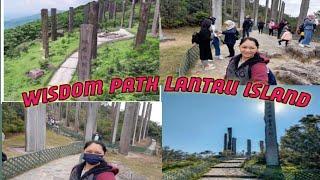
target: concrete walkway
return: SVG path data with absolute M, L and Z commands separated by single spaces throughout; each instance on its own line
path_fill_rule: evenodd
M 9 180 L 65 180 L 69 179 L 70 173 L 72 169 L 79 161 L 80 154 L 75 154 L 77 155 L 68 156 L 63 158 L 57 159 L 37 168 L 28 171 L 22 174 L 11 179 Z M 147 178 L 146 177 L 139 175 L 131 170 L 120 162 L 108 162 L 110 163 L 118 168 L 119 168 L 119 174 L 116 175 L 116 179 L 119 180 L 144 180 Z
M 48 85 L 50 86 L 57 85 L 66 84 L 70 83 L 70 82 L 77 67 L 78 63 L 78 51 L 74 53 L 68 58 L 65 61 L 54 74 Z M 98 39 L 97 43 L 98 47 L 103 44 L 118 41 L 130 39 L 134 37 L 134 35 L 124 29 L 120 29 L 119 31 L 107 33 L 99 33 L 98 35 Z
M 250 179 L 256 179 L 258 178 L 254 175 L 243 170 L 242 167 L 245 160 L 244 158 L 238 158 L 226 161 L 225 161 L 214 166 L 213 166 L 209 172 L 203 175 L 202 180 L 224 180 L 243 179 L 241 180 Z

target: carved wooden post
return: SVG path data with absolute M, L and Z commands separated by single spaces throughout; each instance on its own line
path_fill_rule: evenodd
M 79 130 L 80 125 L 79 116 L 81 104 L 80 103 L 82 102 L 76 102 L 76 106 L 75 119 L 75 126 L 74 124 L 75 128 L 75 131 L 78 132 Z
M 74 16 L 74 9 L 75 8 L 71 7 L 69 9 L 69 21 L 68 28 L 68 32 L 71 33 L 73 32 Z
M 125 14 L 126 6 L 126 0 L 123 0 L 122 5 L 122 11 L 121 24 L 120 26 L 123 27 L 124 25 Z
M 240 0 L 240 13 L 239 20 L 240 24 L 239 24 L 241 29 L 242 29 L 243 21 L 244 23 L 245 13 L 245 0 Z
M 85 128 L 85 142 L 93 140 L 92 139 L 92 135 L 93 135 L 96 124 L 97 118 L 97 111 L 99 104 L 98 102 L 89 102 L 88 105 L 88 111 L 87 120 Z
M 105 10 L 104 5 L 104 1 L 103 0 L 99 0 L 99 5 L 98 20 L 99 24 L 101 24 L 103 22 L 104 18 L 104 8 Z
M 234 3 L 235 5 L 235 0 L 231 0 L 231 16 L 233 20 L 235 19 L 235 15 L 234 10 L 235 8 Z
M 254 26 L 257 26 L 258 19 L 259 5 L 259 0 L 255 0 L 254 5 L 255 3 L 254 8 L 255 6 L 254 13 Z
M 83 24 L 88 24 L 89 14 L 89 9 L 90 3 L 89 3 L 85 5 L 84 8 L 84 20 Z
M 42 40 L 44 53 L 44 57 L 46 60 L 49 56 L 49 48 L 48 31 L 48 10 L 46 9 L 42 9 L 41 12 L 41 16 L 42 32 Z
M 25 137 L 26 145 L 26 151 L 29 152 L 34 152 L 39 151 L 45 149 L 46 131 L 46 116 L 47 118 L 46 111 L 46 105 L 42 104 L 39 104 L 39 105 L 25 109 L 25 129 L 26 133 Z
M 136 105 L 134 102 L 126 102 L 125 108 L 125 112 L 123 125 L 122 127 L 120 140 L 119 153 L 126 155 L 127 155 L 129 151 L 129 147 L 131 138 L 132 129 L 134 116 L 134 112 Z
M 146 113 L 145 108 L 146 110 L 146 102 L 143 102 L 143 107 L 141 116 L 141 120 L 139 133 L 138 142 L 140 142 L 142 138 L 143 127 L 144 123 L 144 118 Z
M 265 11 L 265 19 L 264 20 L 266 26 L 267 24 L 268 18 L 268 14 L 269 6 L 268 8 L 269 4 L 269 0 L 266 0 Z
M 131 8 L 130 11 L 130 15 L 128 28 L 132 28 L 134 16 L 135 6 L 136 1 L 135 3 L 136 0 L 132 0 Z
M 117 7 L 117 3 L 115 0 L 114 4 L 113 13 L 112 11 L 113 15 L 112 14 L 113 19 L 114 27 L 116 27 L 116 17 Z
M 140 18 L 138 30 L 135 43 L 135 48 L 137 48 L 141 46 L 145 41 L 147 33 L 148 23 L 150 7 L 151 6 L 150 2 L 147 2 L 144 0 L 143 1 L 141 5 L 140 12 Z
M 153 20 L 152 29 L 152 33 L 153 37 L 156 37 L 157 35 L 157 30 L 159 17 L 160 7 L 160 0 L 156 0 L 155 10 Z
M 147 110 L 147 115 L 145 124 L 144 128 L 143 139 L 145 139 L 148 132 L 148 125 L 150 120 L 152 109 L 152 105 L 153 104 L 149 103 L 149 109 L 147 109 L 148 111 Z
M 92 42 L 93 32 L 93 25 L 89 24 L 82 24 L 80 27 L 80 38 L 79 53 L 78 58 L 79 56 L 78 71 L 78 80 L 81 82 L 83 82 L 90 79 L 91 60 L 92 54 Z
M 51 8 L 51 37 L 52 41 L 58 40 L 57 39 L 57 23 L 56 12 L 56 8 Z
M 309 8 L 310 0 L 302 0 L 301 3 L 300 7 L 300 11 L 298 19 L 296 31 L 297 29 L 298 31 L 300 24 L 302 24 L 304 19 L 306 18 L 307 14 Z
M 92 59 L 95 59 L 97 56 L 97 39 L 98 21 L 98 3 L 94 1 L 93 0 L 90 4 L 89 11 L 89 15 L 88 24 L 92 24 L 93 26 L 92 43 Z
M 118 126 L 120 111 L 120 107 L 121 103 L 120 102 L 116 102 L 115 109 L 114 123 L 113 127 L 112 136 L 112 144 L 115 144 L 116 140 L 116 138 Z

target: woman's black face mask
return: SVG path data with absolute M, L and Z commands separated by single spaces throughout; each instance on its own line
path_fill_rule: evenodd
M 88 163 L 92 165 L 95 165 L 103 161 L 104 159 L 103 160 L 103 155 L 93 154 L 88 153 L 84 153 L 83 159 Z

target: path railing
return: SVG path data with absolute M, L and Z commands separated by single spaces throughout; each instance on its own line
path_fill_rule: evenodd
M 183 76 L 187 74 L 191 68 L 195 65 L 196 62 L 199 58 L 199 47 L 198 45 L 194 45 L 192 48 L 188 49 L 184 57 L 181 62 L 179 70 L 178 69 L 179 76 Z
M 81 152 L 83 148 L 83 142 L 76 142 L 71 144 L 64 146 L 47 149 L 32 153 L 12 158 L 9 159 L 3 163 L 2 170 L 3 175 L 4 179 L 11 178 L 16 176 L 31 169 L 38 167 L 47 163 L 53 160 L 67 156 L 77 154 Z

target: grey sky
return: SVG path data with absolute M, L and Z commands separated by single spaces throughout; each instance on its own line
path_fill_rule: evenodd
M 283 0 L 285 3 L 286 4 L 285 9 L 285 14 L 288 14 L 294 17 L 297 17 L 299 14 L 301 2 L 303 0 Z M 310 0 L 310 4 L 308 14 L 315 12 L 318 12 L 316 11 L 320 10 L 320 1 L 318 0 Z M 259 3 L 259 4 L 264 6 L 266 2 L 266 0 L 260 0 Z M 271 5 L 271 1 L 273 0 L 269 0 L 269 8 Z

